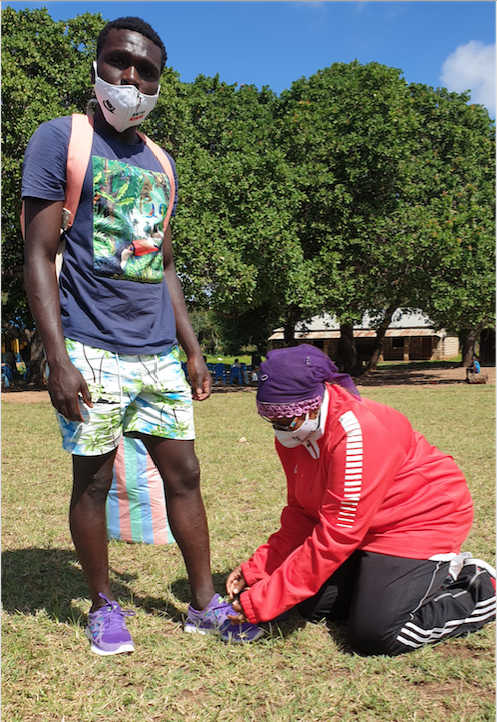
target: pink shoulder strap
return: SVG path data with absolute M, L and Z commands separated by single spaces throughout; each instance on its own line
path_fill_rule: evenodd
M 66 169 L 66 194 L 64 208 L 69 213 L 67 228 L 72 226 L 79 205 L 84 179 L 90 158 L 93 136 L 93 117 L 80 114 L 73 114 L 71 133 L 68 150 Z
M 170 195 L 167 213 L 163 223 L 164 230 L 166 229 L 170 219 L 174 203 L 175 195 L 176 192 L 174 176 L 171 163 L 165 152 L 154 142 L 149 137 L 139 131 L 137 135 L 141 138 L 154 154 L 161 164 L 169 180 L 171 190 Z
M 66 166 L 66 196 L 64 202 L 64 209 L 61 222 L 61 230 L 67 230 L 73 223 L 79 203 L 85 175 L 90 160 L 93 135 L 93 117 L 80 114 L 73 114 Z M 23 200 L 20 218 L 22 237 L 25 238 L 25 205 Z

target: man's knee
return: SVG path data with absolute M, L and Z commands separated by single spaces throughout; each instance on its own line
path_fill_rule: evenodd
M 197 492 L 200 488 L 200 472 L 199 463 L 196 459 L 185 460 L 185 463 L 176 467 L 173 474 L 167 472 L 164 480 L 169 492 L 179 494 Z
M 89 457 L 73 456 L 73 469 L 74 491 L 76 496 L 80 496 L 84 493 L 96 503 L 105 503 L 113 478 L 113 469 L 114 453 L 101 457 Z
M 179 495 L 187 493 L 198 492 L 200 485 L 200 468 L 198 459 L 194 450 L 193 441 L 164 439 L 159 441 L 143 438 L 144 442 L 158 469 L 164 481 L 167 493 L 171 495 Z

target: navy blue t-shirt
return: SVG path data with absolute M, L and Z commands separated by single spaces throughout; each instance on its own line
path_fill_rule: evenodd
M 95 128 L 90 161 L 84 181 L 80 203 L 72 227 L 66 232 L 66 251 L 59 281 L 62 324 L 65 337 L 93 346 L 118 353 L 137 355 L 167 351 L 176 341 L 175 319 L 167 284 L 164 277 L 162 252 L 163 224 L 170 195 L 169 181 L 159 161 L 145 144 L 129 145 Z M 29 141 L 23 164 L 22 197 L 56 201 L 65 200 L 67 153 L 71 129 L 71 117 L 62 117 L 42 124 Z M 176 169 L 173 159 L 169 156 L 173 170 L 177 188 Z

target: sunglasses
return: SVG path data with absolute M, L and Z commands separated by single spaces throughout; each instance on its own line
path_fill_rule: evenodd
M 295 426 L 297 425 L 298 421 L 301 417 L 296 415 L 288 425 L 281 425 L 274 421 L 274 418 L 270 418 L 262 416 L 263 419 L 272 425 L 275 430 L 290 431 L 294 430 Z

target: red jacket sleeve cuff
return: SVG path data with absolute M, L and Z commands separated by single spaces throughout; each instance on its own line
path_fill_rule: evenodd
M 246 591 L 241 593 L 240 598 L 240 603 L 243 609 L 244 614 L 248 621 L 254 624 L 258 621 L 256 617 L 249 597 L 249 593 Z
M 250 565 L 246 562 L 244 562 L 241 565 L 240 564 L 243 576 L 248 586 L 251 586 L 257 582 L 259 578 L 255 576 L 251 569 Z

